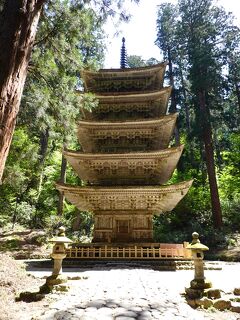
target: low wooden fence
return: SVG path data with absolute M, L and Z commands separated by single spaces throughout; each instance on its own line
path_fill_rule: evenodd
M 87 246 L 82 246 L 80 245 L 67 249 L 67 258 L 76 259 L 132 259 L 191 259 L 191 254 L 190 250 L 186 249 L 186 242 L 182 245 L 178 244 L 162 244 L 158 247 L 150 247 L 136 246 L 110 246 L 112 245 L 94 246 L 91 245 Z

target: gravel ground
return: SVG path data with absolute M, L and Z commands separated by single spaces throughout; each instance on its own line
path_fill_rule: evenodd
M 73 269 L 65 269 L 64 273 L 70 277 L 77 276 L 81 276 L 82 280 L 70 280 L 68 283 L 70 289 L 68 293 L 54 294 L 49 295 L 56 301 L 46 303 L 43 309 L 34 316 L 27 315 L 18 319 L 28 320 L 32 319 L 37 320 L 115 320 L 132 320 L 136 319 L 140 320 L 157 319 L 172 320 L 176 319 L 180 320 L 184 319 L 195 320 L 207 319 L 218 320 L 240 320 L 240 314 L 228 311 L 224 312 L 217 311 L 213 309 L 207 310 L 196 310 L 187 305 L 184 298 L 181 294 L 186 286 L 188 286 L 193 277 L 193 270 L 181 270 L 173 272 L 157 271 L 149 269 L 113 269 L 106 270 L 102 269 L 98 270 L 84 271 Z M 221 289 L 226 293 L 232 292 L 235 287 L 240 287 L 240 263 L 233 264 L 223 264 L 223 270 L 219 271 L 206 271 L 206 278 L 213 282 L 213 287 Z M 31 273 L 38 277 L 49 275 L 49 271 L 32 271 Z

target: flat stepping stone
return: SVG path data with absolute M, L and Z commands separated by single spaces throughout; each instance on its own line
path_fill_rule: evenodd
M 72 312 L 74 316 L 78 316 L 79 317 L 83 315 L 85 311 L 84 309 L 76 309 Z
M 136 307 L 132 307 L 128 310 L 138 313 L 143 311 L 143 309 L 139 306 L 134 306 Z
M 103 308 L 99 308 L 97 312 L 99 313 L 97 314 L 112 315 L 113 310 L 107 307 L 101 307 Z
M 118 316 L 120 317 L 116 317 L 115 320 L 136 320 L 136 318 L 132 317 L 122 316 Z
M 112 302 L 113 303 L 110 302 L 106 304 L 106 307 L 111 308 L 117 308 L 118 306 L 118 305 Z
M 54 314 L 54 319 L 59 320 L 71 320 L 73 316 L 72 314 L 66 311 L 59 311 Z
M 240 313 L 240 303 L 238 302 L 231 302 L 231 311 L 235 312 Z
M 150 319 L 151 315 L 151 312 L 147 310 L 142 310 L 144 311 L 140 312 L 139 316 L 144 317 L 149 317 Z
M 96 301 L 92 301 L 88 303 L 88 307 L 93 307 L 97 309 L 101 308 L 101 307 L 105 306 L 105 303 L 100 302 Z
M 85 312 L 96 312 L 98 309 L 95 307 L 87 307 L 85 310 Z
M 95 320 L 98 318 L 94 317 L 88 315 L 84 315 L 80 317 L 79 320 Z
M 114 314 L 118 317 L 117 318 L 121 316 L 125 317 L 129 317 L 136 318 L 138 316 L 136 312 L 132 311 L 123 311 L 125 312 L 121 312 L 116 315 L 117 314 Z

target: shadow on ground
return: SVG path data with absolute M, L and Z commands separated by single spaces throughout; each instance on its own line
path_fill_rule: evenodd
M 165 317 L 169 311 L 169 306 L 167 306 L 165 302 L 156 302 L 149 305 L 145 299 L 141 299 L 138 303 L 129 303 L 117 301 L 113 299 L 107 299 L 105 300 L 99 299 L 95 300 L 92 300 L 85 304 L 78 304 L 64 310 L 53 310 L 49 313 L 45 314 L 46 317 L 43 319 L 53 319 L 60 320 L 64 319 L 78 320 L 76 319 L 85 320 L 108 320 L 112 319 L 121 320 L 130 320 L 135 319 L 139 320 L 156 319 L 170 319 L 170 313 L 168 318 Z M 172 305 L 171 309 L 171 313 L 174 317 L 174 313 L 178 314 L 177 308 Z

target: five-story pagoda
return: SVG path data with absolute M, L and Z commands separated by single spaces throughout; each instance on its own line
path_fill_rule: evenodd
M 79 152 L 71 151 L 64 151 L 65 156 L 81 179 L 87 183 L 86 187 L 57 184 L 57 189 L 64 193 L 67 199 L 81 210 L 94 212 L 94 228 L 93 247 L 100 246 L 106 244 L 123 248 L 135 244 L 135 248 L 148 244 L 153 247 L 153 233 L 152 220 L 154 214 L 158 215 L 172 210 L 185 195 L 191 185 L 191 181 L 184 182 L 172 185 L 165 185 L 171 177 L 183 150 L 183 146 L 168 148 L 178 114 L 167 114 L 167 106 L 171 91 L 170 87 L 163 88 L 163 81 L 166 63 L 140 68 L 125 68 L 123 61 L 120 69 L 102 69 L 97 72 L 83 71 L 82 76 L 86 92 L 93 92 L 98 100 L 98 105 L 92 112 L 84 111 L 84 119 L 78 123 L 78 138 L 83 151 Z

